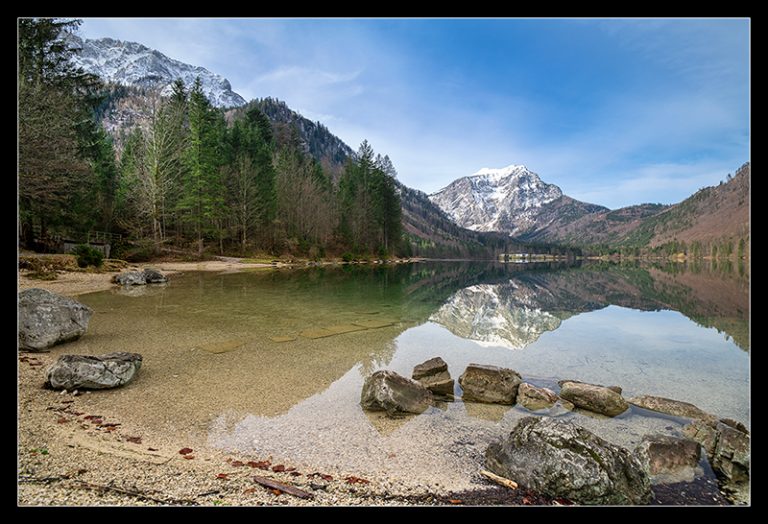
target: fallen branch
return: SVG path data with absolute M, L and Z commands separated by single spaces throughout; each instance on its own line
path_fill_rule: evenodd
M 80 480 L 73 480 L 87 489 L 92 489 L 96 490 L 109 491 L 120 494 L 126 495 L 167 505 L 172 504 L 178 505 L 182 504 L 193 505 L 198 505 L 196 501 L 188 499 L 178 499 L 168 498 L 166 499 L 155 497 L 143 492 L 121 488 L 109 485 L 102 485 Z
M 72 477 L 68 476 L 59 476 L 39 477 L 29 476 L 23 475 L 18 477 L 19 483 L 42 483 L 46 484 L 64 480 L 68 480 Z
M 502 486 L 512 489 L 517 489 L 518 485 L 515 481 L 502 477 L 491 472 L 486 470 L 481 470 L 480 474 L 484 476 L 490 480 Z
M 312 494 L 308 492 L 287 484 L 272 480 L 265 477 L 257 476 L 253 476 L 253 480 L 257 483 L 265 487 L 278 490 L 303 499 L 309 499 L 314 498 Z

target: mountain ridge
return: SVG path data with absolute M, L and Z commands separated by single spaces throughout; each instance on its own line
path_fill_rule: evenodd
M 558 186 L 542 181 L 539 175 L 529 170 L 525 165 L 512 164 L 501 169 L 483 168 L 471 175 L 459 178 L 439 191 L 429 195 L 429 199 L 455 220 L 458 225 L 477 231 L 494 231 L 507 233 L 511 236 L 519 236 L 533 233 L 546 228 L 558 218 L 551 213 L 552 208 L 560 210 L 559 216 L 566 215 L 570 221 L 586 214 L 608 210 L 604 207 L 578 201 L 564 194 Z
M 88 73 L 96 75 L 106 83 L 121 85 L 156 89 L 164 96 L 170 95 L 174 80 L 181 78 L 188 90 L 196 78 L 200 78 L 203 91 L 214 106 L 223 108 L 244 105 L 247 101 L 233 90 L 230 83 L 227 79 L 200 66 L 194 66 L 169 57 L 158 51 L 136 42 L 124 41 L 111 38 L 84 39 L 76 35 L 69 35 L 69 45 L 80 50 L 70 58 L 73 64 Z

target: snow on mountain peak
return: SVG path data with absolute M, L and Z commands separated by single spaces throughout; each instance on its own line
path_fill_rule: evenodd
M 247 102 L 238 94 L 232 91 L 231 85 L 227 79 L 202 67 L 190 65 L 170 58 L 160 52 L 135 42 L 126 42 L 110 38 L 84 39 L 71 35 L 71 45 L 81 51 L 72 57 L 74 65 L 99 77 L 105 82 L 129 86 L 159 89 L 163 95 L 170 95 L 172 88 L 172 84 L 177 78 L 181 78 L 188 90 L 199 76 L 203 91 L 214 106 L 221 107 L 243 106 Z
M 563 196 L 559 187 L 544 182 L 524 165 L 512 164 L 503 168 L 484 168 L 469 176 L 460 178 L 438 192 L 433 194 L 429 198 L 452 218 L 459 226 L 478 231 L 507 231 L 514 234 L 530 226 L 535 219 L 541 207 Z
M 496 179 L 500 179 L 516 173 L 529 172 L 526 166 L 524 165 L 511 164 L 503 168 L 483 168 L 472 174 L 471 177 L 484 176 Z

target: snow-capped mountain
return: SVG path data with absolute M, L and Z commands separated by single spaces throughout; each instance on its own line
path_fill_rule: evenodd
M 199 76 L 203 90 L 213 105 L 219 107 L 232 107 L 245 105 L 246 101 L 238 94 L 232 91 L 231 83 L 225 78 L 202 67 L 190 65 L 170 58 L 156 50 L 151 49 L 139 43 L 116 40 L 111 38 L 91 39 L 81 39 L 73 34 L 70 46 L 81 49 L 72 59 L 75 65 L 109 83 L 136 87 L 158 89 L 163 96 L 171 93 L 172 84 L 177 78 L 181 78 L 188 89 Z
M 524 165 L 512 165 L 499 169 L 484 168 L 473 174 L 456 180 L 443 189 L 429 196 L 430 200 L 437 205 L 445 212 L 460 226 L 477 231 L 496 231 L 505 232 L 516 236 L 537 231 L 548 226 L 559 216 L 563 215 L 564 205 L 572 220 L 574 211 L 580 216 L 587 213 L 607 210 L 602 207 L 576 201 L 564 195 L 558 186 L 544 182 Z M 551 211 L 555 208 L 559 210 L 555 215 Z

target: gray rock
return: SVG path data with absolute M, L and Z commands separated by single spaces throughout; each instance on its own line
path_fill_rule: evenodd
M 666 482 L 692 481 L 701 456 L 701 446 L 698 442 L 685 438 L 663 435 L 646 435 L 636 449 L 635 454 L 648 474 Z
M 749 479 L 750 463 L 750 435 L 727 424 L 718 422 L 713 426 L 698 418 L 683 428 L 683 434 L 701 444 L 705 450 L 714 470 L 731 483 L 745 482 Z
M 413 370 L 412 377 L 414 380 L 418 380 L 424 377 L 434 375 L 443 372 L 447 372 L 448 366 L 446 362 L 440 357 L 435 357 L 415 366 Z
M 717 430 L 703 421 L 695 418 L 691 423 L 683 427 L 682 432 L 684 436 L 697 442 L 703 447 L 710 461 L 714 456 L 715 448 L 716 448 L 718 435 Z
M 515 370 L 500 367 L 475 364 L 471 363 L 459 378 L 459 383 L 464 391 L 462 397 L 464 401 L 505 404 L 511 405 L 515 404 L 519 385 L 523 382 L 520 375 Z
M 386 411 L 390 417 L 400 413 L 412 413 L 417 414 L 422 412 L 432 405 L 433 399 L 432 393 L 420 383 L 402 376 L 392 371 L 386 370 L 381 370 L 375 372 L 365 380 L 361 394 L 361 406 L 365 409 L 372 411 Z
M 623 390 L 621 386 L 615 385 L 606 386 L 598 384 L 590 384 L 597 386 L 604 387 L 613 391 L 619 394 L 622 394 Z M 562 387 L 564 383 L 569 382 L 581 384 L 588 384 L 581 381 L 568 379 L 558 381 L 558 386 Z
M 34 288 L 21 291 L 18 296 L 18 343 L 20 349 L 31 351 L 42 351 L 56 344 L 77 339 L 86 332 L 88 324 L 93 312 L 89 307 L 71 298 L 58 295 L 43 289 Z
M 143 270 L 142 274 L 147 284 L 158 283 L 164 283 L 168 282 L 168 278 L 158 271 L 157 269 L 147 268 Z
M 121 386 L 131 381 L 141 366 L 142 356 L 136 353 L 116 352 L 98 356 L 72 355 L 63 355 L 47 369 L 46 386 L 53 389 L 106 389 Z
M 521 383 L 518 389 L 517 398 L 517 403 L 528 409 L 533 411 L 552 407 L 558 400 L 558 396 L 551 390 L 547 388 L 540 388 L 527 383 Z
M 649 478 L 639 462 L 628 450 L 608 443 L 587 430 L 570 422 L 551 418 L 527 417 L 522 419 L 509 435 L 490 444 L 485 453 L 485 463 L 488 470 L 515 481 L 526 488 L 555 497 L 564 497 L 582 504 L 646 504 L 652 497 Z
M 454 381 L 450 376 L 447 364 L 441 357 L 435 357 L 414 367 L 412 378 L 420 383 L 435 394 L 443 396 L 452 396 L 454 392 Z
M 577 407 L 612 417 L 620 414 L 627 410 L 629 406 L 619 393 L 606 387 L 578 382 L 572 382 L 568 381 L 563 383 L 561 387 L 560 396 L 565 399 L 571 402 Z
M 712 468 L 722 474 L 729 482 L 743 482 L 748 481 L 750 474 L 750 436 L 736 429 L 719 422 L 716 427 L 718 434 L 717 442 L 712 461 Z
M 117 284 L 125 286 L 138 285 L 144 285 L 147 283 L 143 272 L 132 271 L 126 272 L 113 276 L 113 282 Z
M 690 403 L 667 398 L 648 395 L 644 395 L 632 398 L 627 402 L 642 408 L 667 414 L 680 417 L 703 420 L 713 425 L 717 422 L 716 417 L 702 410 L 696 406 Z

